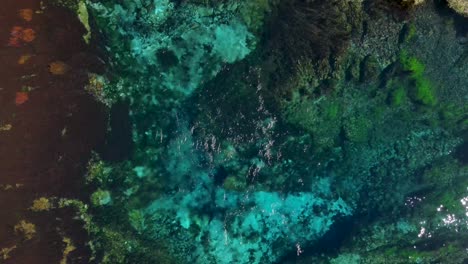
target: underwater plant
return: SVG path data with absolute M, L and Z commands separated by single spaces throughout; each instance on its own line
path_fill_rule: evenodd
M 346 47 L 350 38 L 351 28 L 346 17 L 352 13 L 352 4 L 337 0 L 327 1 L 322 0 L 304 1 L 294 0 L 292 1 L 284 1 L 279 5 L 277 17 L 273 20 L 271 27 L 275 29 L 271 34 L 274 45 L 280 49 L 284 49 L 290 60 L 295 61 L 300 58 L 316 58 L 320 59 L 325 58 L 331 54 L 335 55 L 341 53 Z
M 400 62 L 402 65 L 404 70 L 409 72 L 410 76 L 414 83 L 414 87 L 410 94 L 415 100 L 425 105 L 434 106 L 437 102 L 436 94 L 435 93 L 434 88 L 431 83 L 424 75 L 425 71 L 425 67 L 423 63 L 414 56 L 409 56 L 406 50 L 402 50 L 400 54 Z
M 376 16 L 382 16 L 386 14 L 391 14 L 394 18 L 398 20 L 402 20 L 408 16 L 410 10 L 414 7 L 425 2 L 425 0 L 365 0 L 364 3 L 365 10 L 370 14 Z
M 405 89 L 403 86 L 399 86 L 398 88 L 391 93 L 391 102 L 393 106 L 398 106 L 402 105 L 405 101 L 407 97 L 407 94 Z

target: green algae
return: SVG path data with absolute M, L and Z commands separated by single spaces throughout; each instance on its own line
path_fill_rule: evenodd
M 348 120 L 346 120 L 344 126 L 345 134 L 348 140 L 358 143 L 363 143 L 367 141 L 369 136 L 369 131 L 371 127 L 371 121 L 365 117 L 357 116 L 358 117 L 353 117 Z
M 407 93 L 405 88 L 401 86 L 398 87 L 398 88 L 394 90 L 391 94 L 391 102 L 393 106 L 397 106 L 397 107 L 402 105 L 406 102 L 407 98 Z
M 425 78 L 425 67 L 423 63 L 414 56 L 410 56 L 406 50 L 402 50 L 400 53 L 400 62 L 402 65 L 404 70 L 410 72 L 410 77 L 414 83 L 414 87 L 410 90 L 410 94 L 413 99 L 425 105 L 430 106 L 436 106 L 437 102 L 436 94 L 434 88 L 429 79 Z

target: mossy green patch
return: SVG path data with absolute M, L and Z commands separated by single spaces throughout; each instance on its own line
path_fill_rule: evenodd
M 339 113 L 340 108 L 338 103 L 332 102 L 331 103 L 327 105 L 325 109 L 325 113 L 327 117 L 327 118 L 332 120 L 337 118 Z
M 146 227 L 146 224 L 144 212 L 142 210 L 132 209 L 128 214 L 128 218 L 131 226 L 140 234 L 141 234 L 145 231 Z
M 459 200 L 464 197 L 463 196 L 462 194 L 457 194 L 456 192 L 452 191 L 446 191 L 440 195 L 439 201 L 440 205 L 447 209 L 452 213 L 460 214 L 460 215 L 464 214 L 464 208 Z
M 264 21 L 265 15 L 266 13 L 270 12 L 271 8 L 269 0 L 254 0 L 252 1 L 247 1 L 241 5 L 240 12 L 243 19 L 248 27 L 254 32 L 258 31 L 261 27 Z
M 96 206 L 100 206 L 107 205 L 111 202 L 111 195 L 109 191 L 99 189 L 93 193 L 90 198 L 92 205 Z
M 407 50 L 402 50 L 400 54 L 400 62 L 404 70 L 410 72 L 410 77 L 413 82 L 414 86 L 410 94 L 413 100 L 428 106 L 434 106 L 437 104 L 437 100 L 435 92 L 433 87 L 430 81 L 424 76 L 425 70 L 425 65 L 419 60 L 413 56 L 409 56 Z
M 226 190 L 237 191 L 245 191 L 245 190 L 247 187 L 246 183 L 242 179 L 238 179 L 238 178 L 234 176 L 230 176 L 225 179 L 223 186 Z
M 466 105 L 461 106 L 451 103 L 447 104 L 445 104 L 441 106 L 440 114 L 442 121 L 445 127 L 452 129 L 460 129 L 464 130 L 468 128 L 468 106 Z
M 332 100 L 326 97 L 323 97 L 315 100 L 301 100 L 296 102 L 285 104 L 285 107 L 283 111 L 284 117 L 290 124 L 305 130 L 313 136 L 315 146 L 319 149 L 326 149 L 333 146 L 340 133 L 341 122 L 340 103 Z
M 403 86 L 399 86 L 396 90 L 392 91 L 391 96 L 391 104 L 394 106 L 400 106 L 404 104 L 407 99 L 407 95 L 406 90 Z
M 436 105 L 437 101 L 433 88 L 430 82 L 426 79 L 422 77 L 419 77 L 415 79 L 416 84 L 416 88 L 414 91 L 414 96 L 416 100 L 426 105 L 432 106 Z
M 415 37 L 416 33 L 416 26 L 412 23 L 408 25 L 408 29 L 405 41 L 409 41 Z
M 400 33 L 399 42 L 402 43 L 407 43 L 411 41 L 416 35 L 416 27 L 414 23 L 408 23 L 403 26 L 401 31 Z
M 446 246 L 441 249 L 440 252 L 442 254 L 444 254 L 448 256 L 456 254 L 460 249 L 456 246 L 452 244 L 450 244 Z
M 133 236 L 120 230 L 115 230 L 111 228 L 103 228 L 99 233 L 98 239 L 92 242 L 96 242 L 97 247 L 103 250 L 103 256 L 99 258 L 99 262 L 104 264 L 109 263 L 159 263 L 163 264 L 178 263 L 175 259 L 168 254 L 162 246 L 149 243 L 147 245 L 140 241 L 135 239 Z
M 430 256 L 430 253 L 426 252 L 419 251 L 415 249 L 410 249 L 394 246 L 385 250 L 384 253 L 387 256 L 392 259 L 406 259 L 408 264 L 413 263 L 419 263 Z
M 97 154 L 93 153 L 92 157 L 88 163 L 87 167 L 86 182 L 89 183 L 101 184 L 107 182 L 109 179 L 112 169 L 103 162 Z
M 362 117 L 351 117 L 350 119 L 345 122 L 344 128 L 345 134 L 347 139 L 353 142 L 360 143 L 366 142 L 368 140 L 368 136 L 371 125 L 371 121 L 366 118 Z
M 86 30 L 86 34 L 83 35 L 83 38 L 86 44 L 89 44 L 91 37 L 91 28 L 89 24 L 89 16 L 86 4 L 82 1 L 81 0 L 78 4 L 77 13 L 79 19 L 82 24 Z

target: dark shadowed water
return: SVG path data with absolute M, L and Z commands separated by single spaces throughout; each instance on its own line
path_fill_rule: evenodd
M 23 1 L 6 0 L 1 2 L 0 15 L 0 116 L 0 205 L 0 249 L 13 248 L 6 259 L 4 250 L 0 256 L 0 263 L 28 264 L 33 263 L 60 263 L 66 245 L 63 241 L 64 236 L 70 238 L 77 249 L 70 253 L 75 259 L 74 263 L 88 263 L 89 249 L 83 247 L 87 237 L 85 231 L 81 229 L 82 223 L 72 219 L 76 213 L 71 209 L 54 210 L 43 213 L 35 213 L 28 209 L 33 205 L 33 201 L 41 197 L 88 198 L 83 191 L 83 174 L 92 150 L 103 144 L 106 122 L 105 108 L 97 103 L 83 88 L 88 79 L 87 71 L 102 71 L 102 65 L 81 38 L 84 30 L 72 12 L 62 8 L 49 8 L 42 10 L 40 1 L 31 0 Z M 30 239 L 25 239 L 23 233 L 13 228 L 22 221 L 33 224 L 36 232 Z M 14 27 L 34 31 L 29 38 L 12 43 Z M 55 75 L 50 72 L 50 64 L 59 61 L 67 65 L 67 70 L 63 74 Z M 20 10 L 32 10 L 22 16 Z

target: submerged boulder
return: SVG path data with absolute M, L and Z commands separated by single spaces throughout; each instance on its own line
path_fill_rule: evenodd
M 463 16 L 468 17 L 468 1 L 464 0 L 447 0 L 449 7 L 456 11 L 458 13 Z

